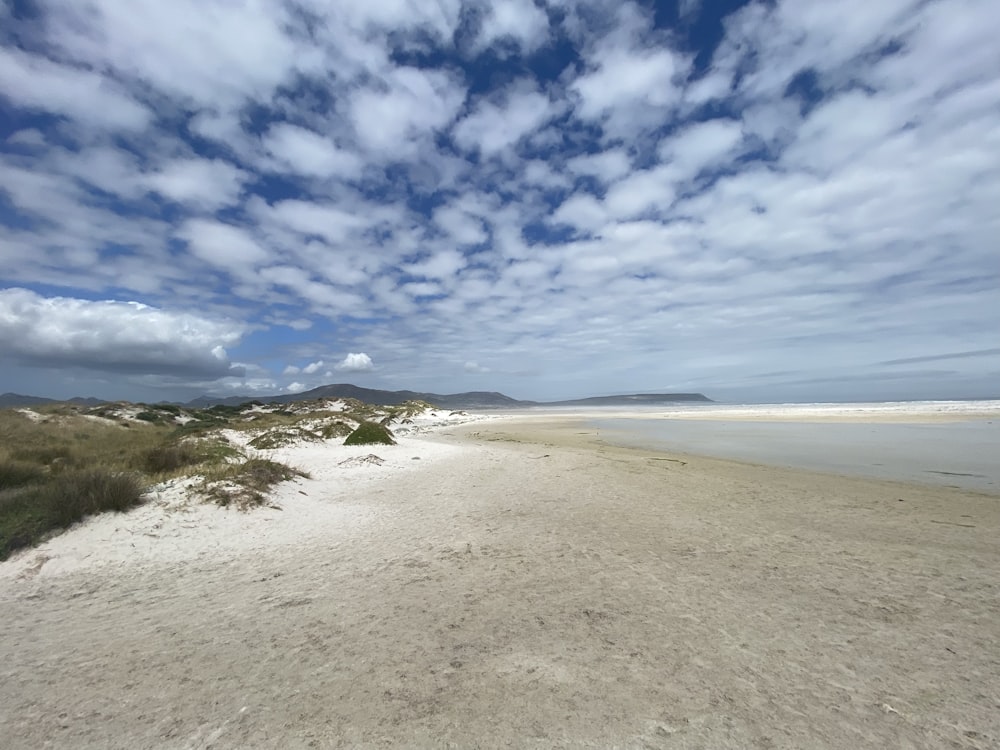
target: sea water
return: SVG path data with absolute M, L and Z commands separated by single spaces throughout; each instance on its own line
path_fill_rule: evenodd
M 604 440 L 614 444 L 731 459 L 756 463 L 883 479 L 952 486 L 1000 495 L 1000 401 L 972 402 L 889 402 L 874 404 L 792 404 L 676 406 L 632 410 L 605 418 L 595 415 L 591 422 Z

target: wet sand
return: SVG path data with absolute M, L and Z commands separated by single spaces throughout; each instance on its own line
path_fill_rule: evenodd
M 585 747 L 690 748 L 997 747 L 1000 733 L 1000 499 L 972 492 L 835 476 L 605 445 L 585 421 L 534 419 L 477 423 L 413 439 L 431 446 L 419 468 L 343 483 L 330 470 L 281 490 L 280 507 L 219 530 L 253 537 L 253 548 L 202 539 L 188 556 L 178 552 L 175 516 L 165 515 L 158 533 L 172 540 L 171 555 L 157 556 L 158 541 L 148 537 L 142 559 L 104 560 L 99 546 L 62 568 L 32 552 L 0 565 L 0 734 L 7 748 Z
M 774 422 L 772 417 L 735 420 L 651 417 L 599 419 L 588 422 L 599 428 L 602 439 L 626 446 L 645 447 L 771 465 L 882 479 L 940 485 L 1000 495 L 1000 412 L 993 418 L 942 418 L 909 414 L 906 421 L 842 420 L 781 415 Z

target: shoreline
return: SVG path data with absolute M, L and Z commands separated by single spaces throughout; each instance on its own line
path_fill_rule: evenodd
M 609 446 L 578 421 L 510 418 L 442 428 L 413 438 L 438 458 L 325 494 L 323 477 L 282 488 L 283 511 L 244 515 L 264 536 L 245 552 L 207 544 L 193 557 L 75 568 L 0 579 L 5 635 L 0 641 L 0 732 L 12 746 L 217 748 L 260 747 L 730 747 L 957 746 L 982 749 L 1000 743 L 1000 724 L 987 685 L 1000 684 L 999 503 L 988 495 Z M 271 528 L 296 515 L 313 524 L 279 544 Z

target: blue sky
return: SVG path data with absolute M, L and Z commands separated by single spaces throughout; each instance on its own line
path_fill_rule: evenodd
M 144 399 L 287 392 L 332 382 L 442 392 L 493 390 L 539 399 L 638 391 L 695 390 L 725 400 L 824 400 L 987 396 L 1000 394 L 1000 8 L 994 0 L 793 2 L 532 2 L 248 0 L 15 0 L 0 9 L 0 391 Z

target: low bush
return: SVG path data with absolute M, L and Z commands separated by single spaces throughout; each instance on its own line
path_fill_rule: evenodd
M 360 424 L 345 440 L 344 445 L 366 445 L 375 444 L 396 445 L 395 441 L 390 430 L 383 425 L 377 423 L 365 421 Z
M 296 444 L 303 441 L 314 441 L 318 438 L 317 434 L 298 428 L 287 430 L 271 430 L 263 433 L 248 442 L 248 446 L 261 450 L 269 450 Z

